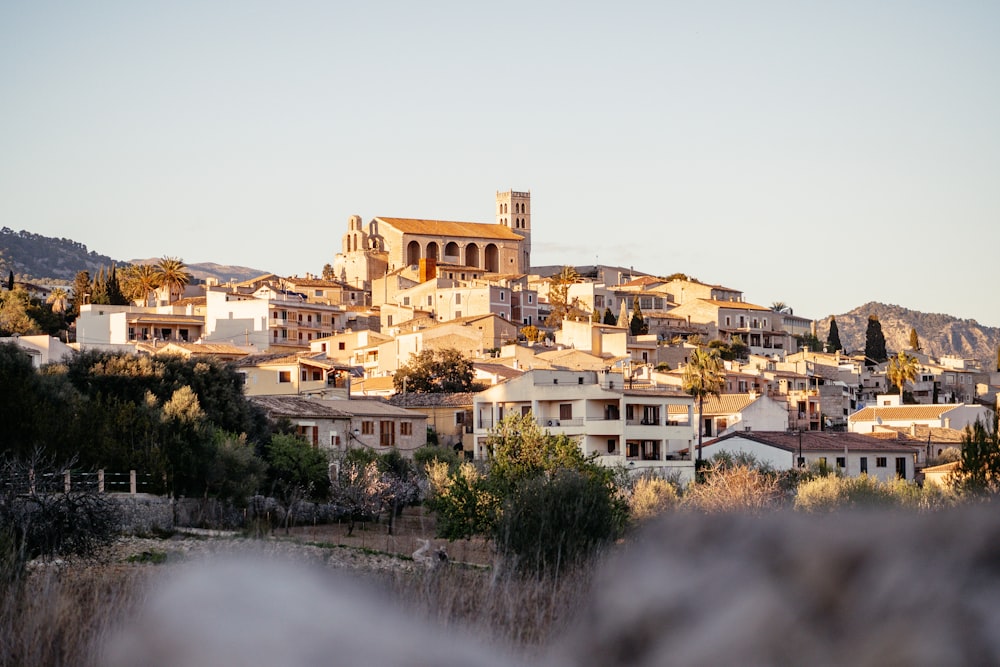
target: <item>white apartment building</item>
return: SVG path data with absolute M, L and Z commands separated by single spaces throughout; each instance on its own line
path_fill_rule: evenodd
M 677 471 L 685 482 L 694 478 L 694 462 L 690 455 L 681 456 L 682 449 L 692 453 L 695 434 L 694 402 L 691 396 L 678 390 L 664 388 L 626 389 L 622 373 L 603 371 L 532 370 L 519 377 L 490 388 L 476 395 L 473 405 L 475 459 L 486 459 L 488 454 L 486 442 L 490 429 L 508 414 L 533 415 L 540 426 L 553 434 L 563 434 L 576 439 L 585 455 L 596 454 L 599 462 L 605 465 L 623 465 L 633 470 L 652 469 L 664 472 Z

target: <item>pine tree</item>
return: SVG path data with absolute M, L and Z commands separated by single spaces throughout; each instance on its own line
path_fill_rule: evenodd
M 110 305 L 128 305 L 129 301 L 124 295 L 121 289 L 121 285 L 117 274 L 116 265 L 112 265 L 107 281 L 107 285 L 106 289 L 108 297 L 108 301 Z
M 909 336 L 909 344 L 911 349 L 915 351 L 920 351 L 922 350 L 917 332 L 912 326 Z
M 14 274 L 12 270 L 10 270 L 7 282 L 7 287 L 8 291 L 13 291 L 14 287 Z
M 872 314 L 869 317 L 866 333 L 865 355 L 869 363 L 881 363 L 888 360 L 888 355 L 886 349 L 886 344 L 880 323 L 876 315 Z
M 610 325 L 617 325 L 617 319 L 607 306 L 603 316 L 603 323 Z
M 84 270 L 78 272 L 75 277 L 72 291 L 71 302 L 71 307 L 69 313 L 69 319 L 73 319 L 80 315 L 80 306 L 88 302 L 89 296 L 91 289 L 91 279 L 88 271 Z
M 90 304 L 110 305 L 108 290 L 108 283 L 103 266 L 99 271 L 98 276 L 94 279 L 91 290 Z
M 631 335 L 636 336 L 648 333 L 648 325 L 645 323 L 639 303 L 638 297 L 634 298 L 633 314 L 629 324 Z
M 827 347 L 828 351 L 833 352 L 844 349 L 840 340 L 838 326 L 834 317 L 830 316 L 830 326 L 827 341 Z

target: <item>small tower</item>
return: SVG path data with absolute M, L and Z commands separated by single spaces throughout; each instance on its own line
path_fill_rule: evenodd
M 512 190 L 496 193 L 496 214 L 497 224 L 501 224 L 509 228 L 517 234 L 525 237 L 522 245 L 520 263 L 522 272 L 527 272 L 530 267 L 531 242 L 530 238 L 531 226 L 531 192 L 520 192 Z

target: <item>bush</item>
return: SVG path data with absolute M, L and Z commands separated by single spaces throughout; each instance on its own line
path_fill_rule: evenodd
M 765 510 L 776 508 L 782 497 L 779 481 L 777 476 L 746 465 L 729 465 L 718 461 L 704 471 L 704 482 L 689 485 L 683 500 L 683 506 L 707 513 L 730 512 L 740 512 L 759 513 Z
M 600 478 L 574 470 L 562 469 L 549 476 L 530 477 L 519 482 L 514 492 L 504 501 L 499 519 L 494 530 L 494 540 L 498 550 L 517 571 L 537 575 L 562 571 L 583 562 L 600 547 L 616 539 L 622 531 L 625 513 L 614 497 L 610 488 Z
M 630 517 L 634 520 L 640 522 L 647 520 L 674 508 L 678 505 L 679 499 L 676 487 L 661 477 L 653 475 L 642 475 L 634 481 L 628 501 Z
M 922 506 L 923 496 L 921 489 L 914 484 L 900 479 L 886 483 L 862 473 L 859 477 L 841 477 L 834 475 L 828 475 L 804 482 L 799 487 L 794 505 L 796 509 L 808 512 L 830 512 L 848 508 L 891 508 L 902 507 L 917 508 Z

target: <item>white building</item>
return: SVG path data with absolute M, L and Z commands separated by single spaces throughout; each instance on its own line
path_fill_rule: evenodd
M 685 482 L 693 478 L 694 463 L 690 456 L 682 457 L 680 451 L 689 449 L 695 437 L 693 399 L 687 393 L 665 388 L 625 389 L 622 373 L 602 371 L 533 370 L 519 377 L 485 390 L 475 397 L 473 407 L 475 443 L 474 457 L 481 460 L 488 457 L 486 442 L 490 429 L 508 414 L 533 415 L 539 425 L 553 434 L 564 434 L 577 440 L 585 456 L 596 454 L 600 463 L 607 465 L 626 465 L 631 469 L 656 469 L 664 472 L 677 471 Z
M 877 431 L 881 426 L 909 428 L 914 425 L 955 429 L 960 430 L 975 423 L 977 419 L 987 424 L 990 418 L 990 409 L 984 406 L 960 404 L 900 405 L 898 395 L 878 395 L 876 405 L 865 407 L 850 415 L 848 419 L 848 431 L 856 433 L 869 433 Z

